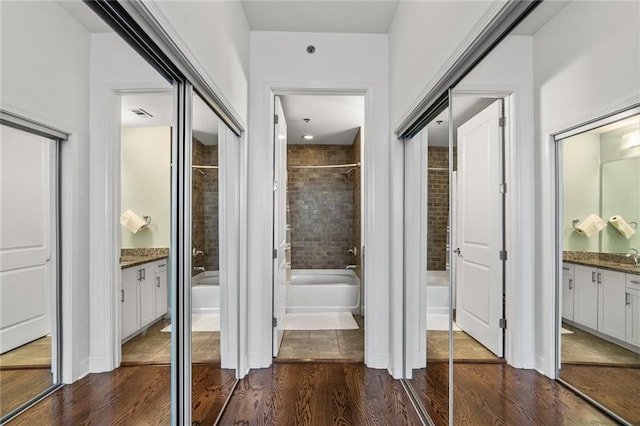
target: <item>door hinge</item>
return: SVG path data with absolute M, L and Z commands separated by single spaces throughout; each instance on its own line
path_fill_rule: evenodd
M 277 259 L 278 255 L 278 249 L 274 248 L 273 251 L 273 258 L 276 259 Z
M 507 117 L 503 116 L 499 118 L 499 127 L 505 127 L 506 125 L 506 118 Z
M 502 183 L 501 185 L 500 183 L 499 189 L 501 194 L 506 194 L 507 192 L 507 183 Z
M 504 329 L 508 328 L 507 327 L 507 322 L 505 318 L 501 318 L 500 320 L 499 318 L 499 328 Z
M 277 327 L 277 322 L 278 324 L 277 318 L 273 317 L 272 320 L 272 327 L 275 327 L 273 328 Z
M 500 260 L 505 261 L 507 260 L 507 251 L 503 250 L 501 250 L 499 254 L 499 256 Z
M 276 190 L 277 192 L 278 186 L 278 182 L 276 181 L 274 181 L 273 188 L 274 193 Z
M 274 124 L 278 124 L 279 122 L 279 116 L 276 114 L 274 114 Z

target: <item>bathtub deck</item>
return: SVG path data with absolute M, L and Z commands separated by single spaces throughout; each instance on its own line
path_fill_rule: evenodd
M 328 361 L 355 362 L 364 362 L 364 317 L 357 315 L 353 315 L 360 328 L 356 330 L 286 330 L 283 339 L 276 362 L 305 362 L 317 360 Z

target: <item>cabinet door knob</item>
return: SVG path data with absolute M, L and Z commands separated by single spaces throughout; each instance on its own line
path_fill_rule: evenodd
M 571 279 L 569 279 L 568 283 L 568 287 L 570 290 L 573 289 L 573 280 Z
M 124 289 L 121 289 L 121 303 L 124 303 Z
M 159 288 L 160 288 L 160 277 L 156 277 L 156 287 Z
M 625 294 L 625 301 L 626 305 L 630 305 L 631 303 L 631 294 L 627 292 Z
M 595 283 L 596 281 L 596 271 L 592 271 L 592 282 Z

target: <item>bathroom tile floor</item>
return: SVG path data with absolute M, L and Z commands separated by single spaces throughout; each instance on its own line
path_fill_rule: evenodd
M 286 330 L 281 345 L 276 361 L 301 361 L 324 360 L 334 360 L 360 362 L 364 362 L 364 317 L 359 315 L 353 315 L 360 328 L 352 330 Z
M 160 331 L 171 323 L 168 319 L 163 319 L 149 327 L 146 331 L 136 336 L 123 344 L 122 351 L 122 365 L 166 364 L 170 364 L 171 352 L 171 333 Z M 215 363 L 220 362 L 220 332 L 192 332 L 192 363 Z

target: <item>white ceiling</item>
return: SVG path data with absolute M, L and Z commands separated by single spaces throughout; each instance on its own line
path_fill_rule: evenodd
M 129 94 L 122 96 L 121 111 L 121 123 L 122 127 L 172 127 L 173 119 L 173 104 L 171 91 L 167 93 L 145 94 Z M 211 109 L 197 95 L 193 97 L 193 136 L 206 145 L 213 145 L 217 144 L 218 127 L 219 119 Z M 141 117 L 130 111 L 137 108 L 142 108 L 154 117 Z
M 398 5 L 398 1 L 364 1 L 336 1 L 326 0 L 304 1 L 274 1 L 266 0 L 250 1 L 242 0 L 242 4 L 251 30 L 256 31 L 318 32 L 349 33 L 376 33 L 387 34 Z
M 297 95 L 280 96 L 287 126 L 287 144 L 328 145 L 351 145 L 359 129 L 364 123 L 364 96 Z M 314 140 L 306 140 L 301 137 L 305 135 L 314 135 Z M 310 119 L 309 123 L 304 122 L 305 117 Z

